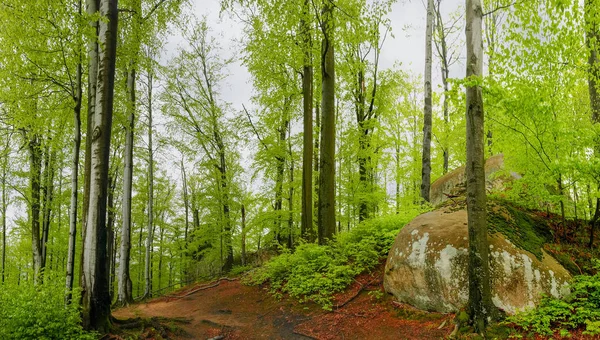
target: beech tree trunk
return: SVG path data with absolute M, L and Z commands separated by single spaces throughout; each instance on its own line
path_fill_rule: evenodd
M 241 206 L 241 216 L 242 220 L 241 231 L 241 260 L 242 266 L 246 266 L 246 215 L 245 206 L 243 203 Z
M 114 84 L 118 19 L 118 0 L 87 0 L 88 10 L 92 15 L 99 11 L 100 16 L 108 20 L 98 20 L 97 56 L 91 52 L 90 59 L 97 58 L 97 81 L 92 124 L 93 130 L 88 131 L 88 136 L 91 140 L 90 150 L 89 187 L 89 203 L 82 256 L 82 321 L 85 329 L 93 329 L 103 333 L 107 332 L 110 328 L 110 299 L 108 279 L 107 235 L 106 218 L 109 161 L 112 124 Z
M 32 231 L 32 248 L 33 258 L 34 282 L 38 284 L 43 266 L 40 233 L 40 196 L 41 166 L 41 152 L 39 138 L 35 133 L 34 135 L 30 137 L 28 144 L 29 152 L 30 174 L 31 205 L 30 216 L 30 220 Z
M 333 4 L 329 1 L 325 1 L 323 5 L 322 16 L 322 27 L 323 35 L 321 56 L 322 70 L 322 109 L 319 177 L 318 200 L 318 234 L 319 244 L 324 244 L 333 238 L 336 228 L 335 191 L 335 84 L 334 33 Z
M 313 138 L 313 75 L 312 56 L 311 52 L 312 46 L 312 41 L 309 22 L 310 4 L 310 0 L 304 0 L 304 17 L 301 23 L 301 31 L 303 35 L 304 43 L 304 62 L 302 83 L 303 101 L 303 152 L 302 175 L 302 204 L 301 237 L 308 242 L 314 242 L 315 237 L 313 227 L 312 176 Z
M 128 73 L 127 78 L 127 98 L 128 102 L 127 109 L 129 113 L 129 118 L 126 130 L 123 182 L 122 213 L 121 242 L 119 257 L 118 290 L 117 304 L 123 306 L 127 305 L 133 301 L 132 294 L 132 282 L 130 276 L 131 225 L 132 195 L 133 163 L 134 133 L 135 121 L 136 99 L 135 92 L 136 72 L 133 67 Z
M 147 298 L 151 297 L 152 289 L 152 273 L 151 254 L 153 245 L 154 215 L 153 210 L 154 180 L 153 153 L 152 110 L 152 90 L 153 74 L 149 71 L 148 78 L 148 220 L 146 244 L 145 263 L 145 291 L 144 296 Z
M 4 283 L 5 279 L 6 257 L 6 235 L 7 225 L 6 221 L 7 203 L 7 190 L 6 186 L 7 182 L 7 171 L 8 173 L 7 165 L 7 161 L 5 160 L 2 165 L 1 187 L 2 187 L 1 197 L 2 229 L 2 244 L 1 269 L 0 273 L 1 279 L 0 283 Z M 8 151 L 8 144 L 5 150 Z M 7 158 L 8 158 L 8 155 L 2 155 Z
M 74 112 L 73 148 L 71 170 L 71 192 L 69 218 L 69 231 L 68 252 L 66 282 L 66 304 L 70 303 L 72 295 L 72 291 L 74 278 L 74 268 L 77 232 L 78 190 L 78 182 L 81 139 L 81 116 L 82 94 L 82 65 L 80 61 L 77 66 L 74 99 L 75 103 Z M 81 1 L 79 1 L 79 10 L 81 15 Z
M 481 86 L 476 85 L 466 87 L 466 133 L 467 155 L 466 168 L 467 190 L 468 232 L 469 240 L 469 264 L 468 268 L 469 284 L 469 313 L 471 321 L 477 333 L 484 333 L 490 317 L 494 317 L 495 307 L 492 302 L 491 295 L 489 261 L 489 249 L 487 237 L 487 222 L 484 159 L 484 112 Z M 482 8 L 480 0 L 466 0 L 466 17 L 467 65 L 466 77 L 478 79 L 483 75 Z
M 420 195 L 423 200 L 429 202 L 430 198 L 431 166 L 431 146 L 432 124 L 432 75 L 432 39 L 434 16 L 434 11 L 433 0 L 428 0 L 427 11 L 426 35 L 425 50 L 425 74 L 424 87 L 425 91 L 424 106 L 423 148 L 422 155 L 422 171 L 420 191 Z
M 589 67 L 588 76 L 588 83 L 590 100 L 592 125 L 600 123 L 600 96 L 599 92 L 600 72 L 600 23 L 598 17 L 598 13 L 600 5 L 600 1 L 596 0 L 585 0 L 584 9 L 586 33 L 586 43 L 589 50 L 588 63 Z M 594 243 L 594 231 L 597 223 L 600 217 L 600 198 L 596 198 L 596 209 L 593 217 L 591 221 L 591 229 L 589 243 L 589 248 L 592 248 Z M 594 151 L 595 158 L 600 157 L 600 137 L 596 136 Z M 600 182 L 597 187 L 600 189 Z

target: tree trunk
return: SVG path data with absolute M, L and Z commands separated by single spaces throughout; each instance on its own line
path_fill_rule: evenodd
M 42 237 L 41 241 L 42 261 L 42 268 L 46 268 L 47 258 L 47 246 L 49 238 L 49 231 L 52 218 L 52 209 L 54 190 L 55 157 L 56 155 L 54 151 L 51 151 L 49 146 L 46 151 L 46 157 L 44 163 L 43 205 L 42 214 Z
M 293 249 L 293 230 L 294 218 L 293 216 L 294 204 L 293 200 L 294 196 L 294 162 L 292 150 L 291 133 L 291 126 L 288 126 L 288 130 L 290 134 L 289 139 L 288 137 L 289 145 L 290 166 L 289 171 L 289 189 L 288 204 L 289 202 L 288 209 L 288 234 L 287 243 L 288 249 Z
M 321 62 L 322 64 L 322 117 L 320 155 L 318 199 L 318 234 L 319 244 L 325 244 L 334 237 L 336 226 L 335 193 L 335 84 L 334 35 L 333 4 L 326 1 L 323 6 L 322 15 L 322 29 L 323 33 Z
M 122 215 L 121 242 L 119 259 L 118 286 L 118 291 L 117 304 L 121 306 L 127 305 L 133 301 L 132 294 L 132 282 L 130 276 L 131 227 L 132 195 L 133 163 L 134 136 L 136 101 L 135 93 L 136 73 L 133 68 L 128 72 L 127 79 L 127 98 L 128 102 L 127 109 L 129 113 L 129 119 L 126 131 L 123 182 Z
M 438 0 L 437 5 L 434 3 L 436 23 L 435 25 L 439 35 L 438 40 L 434 40 L 440 58 L 442 81 L 444 92 L 443 108 L 444 130 L 444 141 L 442 146 L 443 152 L 443 174 L 446 174 L 449 170 L 449 145 L 448 138 L 450 118 L 449 115 L 449 103 L 448 99 L 449 85 L 448 78 L 449 80 L 449 71 L 450 61 L 449 59 L 445 28 L 443 22 L 441 12 L 441 1 Z
M 181 256 L 183 268 L 182 267 L 183 279 L 185 282 L 188 279 L 187 266 L 183 258 L 188 247 L 188 242 L 189 220 L 189 209 L 190 207 L 188 193 L 188 188 L 187 177 L 183 160 L 183 157 L 181 161 L 181 166 L 183 185 L 184 206 L 185 210 L 185 218 L 184 241 L 184 251 L 181 252 Z
M 98 71 L 93 120 L 92 122 L 93 130 L 88 132 L 88 136 L 91 140 L 90 154 L 89 193 L 89 203 L 82 256 L 82 321 L 85 329 L 93 329 L 103 333 L 107 332 L 110 328 L 110 297 L 108 284 L 106 212 L 111 131 L 112 127 L 114 80 L 117 39 L 118 13 L 117 0 L 102 0 L 98 3 L 94 0 L 88 0 L 88 9 L 93 15 L 97 10 L 101 16 L 109 20 L 98 20 L 98 55 L 90 54 L 90 60 L 97 56 Z
M 466 168 L 467 190 L 468 227 L 469 243 L 469 265 L 468 269 L 469 281 L 469 314 L 474 327 L 477 333 L 484 333 L 490 317 L 494 317 L 495 307 L 492 302 L 491 295 L 489 264 L 489 250 L 487 236 L 486 193 L 485 189 L 484 156 L 484 111 L 481 86 L 467 86 L 466 93 L 466 131 L 467 157 Z M 478 79 L 482 76 L 483 66 L 482 21 L 482 9 L 480 0 L 467 0 L 466 3 L 467 79 L 473 78 Z
M 30 160 L 30 178 L 31 200 L 31 210 L 30 221 L 32 229 L 32 246 L 33 258 L 34 280 L 36 284 L 42 273 L 43 267 L 40 233 L 40 192 L 41 170 L 41 152 L 39 138 L 35 133 L 30 139 L 28 143 Z
M 245 206 L 243 203 L 241 206 L 241 216 L 242 220 L 241 231 L 241 260 L 242 266 L 246 266 L 246 215 Z
M 434 16 L 433 0 L 428 0 L 427 11 L 426 36 L 425 49 L 425 82 L 424 87 L 425 91 L 424 106 L 424 115 L 422 163 L 422 171 L 421 178 L 420 195 L 423 200 L 429 202 L 430 198 L 431 166 L 431 146 L 432 124 L 432 39 Z
M 2 174 L 1 181 L 2 191 L 1 195 L 2 227 L 2 242 L 1 271 L 0 273 L 1 279 L 0 283 L 3 284 L 5 281 L 6 257 L 6 235 L 7 225 L 6 221 L 7 203 L 7 192 L 6 188 L 7 180 L 7 162 L 2 165 Z M 4 157 L 9 158 L 5 154 Z
M 588 76 L 588 82 L 591 112 L 592 125 L 597 125 L 600 121 L 600 95 L 598 90 L 600 75 L 600 23 L 598 17 L 598 9 L 600 6 L 598 0 L 585 0 L 584 10 L 586 33 L 586 43 L 589 50 L 588 63 L 589 67 Z M 600 197 L 596 199 L 596 211 L 592 219 L 589 246 L 592 249 L 594 240 L 594 233 L 595 225 L 599 217 Z M 600 137 L 596 136 L 594 148 L 594 155 L 596 158 L 600 157 Z M 600 182 L 597 187 L 600 189 Z
M 114 222 L 115 218 L 114 203 L 114 192 L 116 188 L 116 180 L 117 182 L 116 170 L 114 175 L 109 174 L 108 180 L 109 184 L 107 202 L 107 245 L 108 267 L 110 300 L 111 302 L 113 299 L 113 277 L 114 267 L 116 263 L 113 260 L 113 254 L 115 251 L 115 241 Z
M 151 255 L 153 244 L 153 229 L 154 223 L 153 204 L 154 184 L 153 150 L 152 111 L 152 89 L 153 75 L 150 71 L 148 75 L 148 220 L 146 246 L 145 267 L 145 291 L 144 296 L 147 298 L 151 297 L 152 289 L 152 285 L 151 272 L 152 268 L 151 259 Z
M 301 31 L 303 35 L 304 43 L 304 62 L 302 83 L 303 101 L 303 153 L 302 176 L 302 210 L 301 233 L 301 238 L 308 242 L 314 242 L 313 216 L 312 193 L 313 195 L 312 178 L 313 136 L 313 75 L 312 56 L 311 52 L 312 48 L 312 42 L 309 22 L 310 4 L 310 0 L 304 0 L 304 17 L 301 23 Z
M 74 278 L 74 268 L 77 232 L 78 189 L 79 162 L 81 142 L 81 116 L 82 94 L 82 73 L 81 54 L 80 61 L 77 65 L 74 99 L 75 103 L 74 110 L 74 124 L 73 147 L 71 170 L 71 190 L 69 224 L 70 228 L 69 231 L 68 252 L 66 282 L 66 304 L 70 303 L 72 295 L 72 291 Z M 82 8 L 80 0 L 78 4 L 79 8 L 79 12 L 81 15 Z

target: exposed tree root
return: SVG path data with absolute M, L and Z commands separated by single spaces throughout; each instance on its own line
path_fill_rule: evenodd
M 375 278 L 367 283 L 361 285 L 358 291 L 342 303 L 338 304 L 333 308 L 336 309 L 336 310 L 344 306 L 352 301 L 367 287 L 373 284 L 379 278 Z
M 194 289 L 182 295 L 165 295 L 165 297 L 178 299 L 181 298 L 186 297 L 195 293 L 199 291 L 215 287 L 219 285 L 222 281 L 237 281 L 238 279 L 239 278 L 234 278 L 222 277 L 217 280 L 207 284 Z

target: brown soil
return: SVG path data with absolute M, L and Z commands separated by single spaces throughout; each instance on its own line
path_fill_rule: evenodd
M 383 264 L 372 273 L 360 275 L 348 289 L 335 297 L 333 312 L 324 311 L 318 306 L 310 303 L 300 304 L 289 298 L 278 300 L 271 296 L 265 288 L 244 286 L 238 280 L 232 281 L 223 280 L 213 287 L 193 292 L 198 288 L 209 286 L 199 284 L 166 297 L 116 310 L 112 315 L 118 319 L 160 317 L 176 320 L 186 319 L 188 323 L 172 322 L 179 331 L 168 331 L 166 337 L 174 339 L 264 339 L 439 339 L 448 336 L 454 328 L 453 315 L 422 312 L 396 302 L 382 288 Z M 139 333 L 146 338 L 160 338 L 147 330 Z

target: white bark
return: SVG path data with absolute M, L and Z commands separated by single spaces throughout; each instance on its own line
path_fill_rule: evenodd
M 152 136 L 153 138 L 152 129 L 152 88 L 153 76 L 151 72 L 149 72 L 148 79 L 148 151 L 149 155 L 148 164 L 148 220 L 146 244 L 145 265 L 145 279 L 146 283 L 144 297 L 151 297 L 152 289 L 152 275 L 151 271 L 152 267 L 151 260 L 151 255 L 153 244 L 153 183 L 154 179 L 153 168 L 153 145 Z
M 123 305 L 127 305 L 132 299 L 132 283 L 129 275 L 131 242 L 131 210 L 132 192 L 133 158 L 134 129 L 135 119 L 135 106 L 136 102 L 135 95 L 135 70 L 129 70 L 127 81 L 127 86 L 129 105 L 128 109 L 130 112 L 126 135 L 124 163 L 123 188 L 122 209 L 122 225 L 121 234 L 120 261 L 118 277 L 118 304 Z

